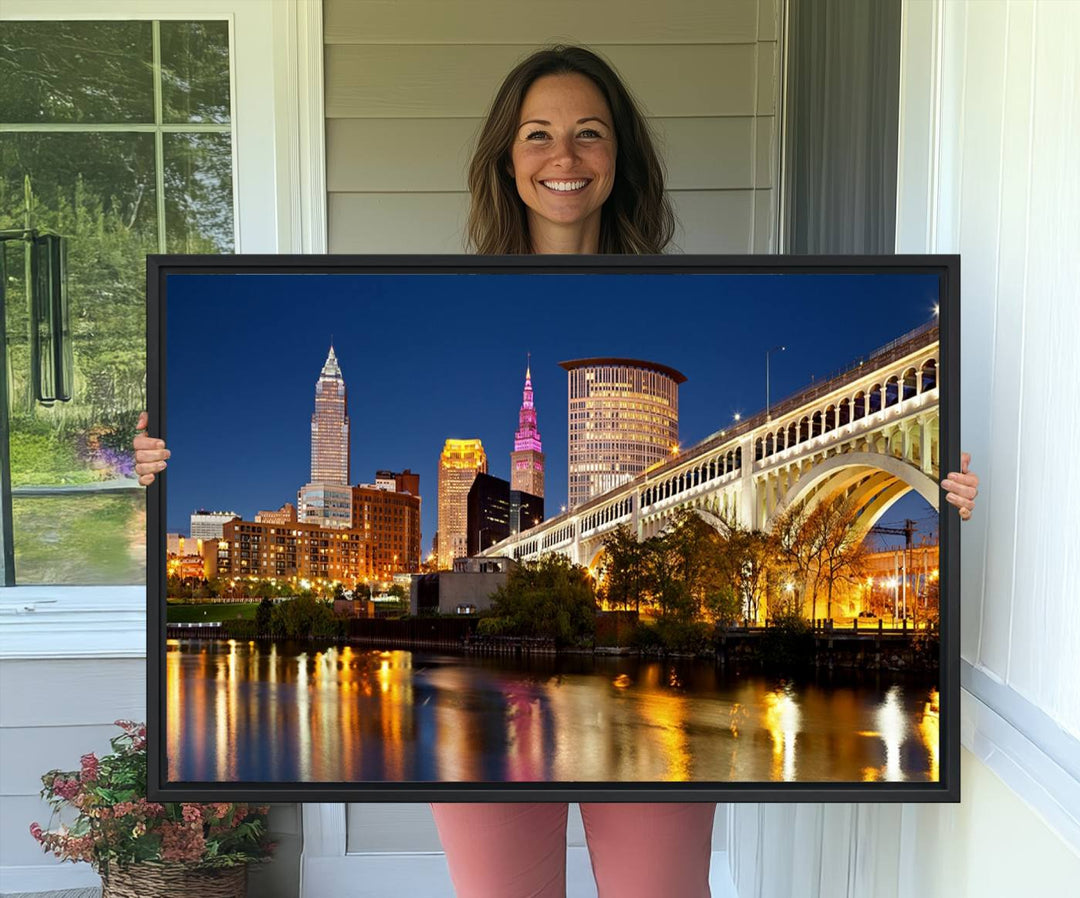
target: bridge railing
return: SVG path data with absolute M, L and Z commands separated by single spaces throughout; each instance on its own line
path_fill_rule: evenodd
M 915 348 L 912 344 L 923 345 L 934 342 L 923 338 L 938 331 L 938 325 L 932 321 L 908 332 L 866 355 L 855 358 L 847 364 L 828 373 L 820 380 L 814 377 L 812 385 L 792 396 L 769 406 L 768 420 L 774 420 L 835 390 L 845 376 L 869 364 L 884 366 L 894 358 L 898 358 Z M 761 410 L 732 427 L 724 428 L 722 437 L 718 431 L 693 448 L 703 451 L 734 439 L 767 423 L 766 411 Z

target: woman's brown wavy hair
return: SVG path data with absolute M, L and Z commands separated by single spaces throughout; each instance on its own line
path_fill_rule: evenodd
M 614 183 L 609 197 L 602 208 L 599 253 L 644 254 L 662 253 L 674 234 L 674 217 L 663 187 L 664 173 L 645 119 L 632 96 L 610 65 L 593 52 L 580 46 L 557 46 L 535 52 L 512 69 L 498 90 L 481 131 L 467 176 L 471 199 L 467 230 L 469 247 L 481 254 L 531 254 L 525 204 L 520 199 L 510 168 L 510 152 L 525 94 L 536 79 L 551 74 L 581 74 L 593 81 L 604 96 L 612 113 L 617 145 Z

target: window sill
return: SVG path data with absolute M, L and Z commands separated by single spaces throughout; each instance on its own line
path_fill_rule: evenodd
M 144 658 L 146 654 L 146 586 L 67 586 L 35 585 L 10 587 L 0 590 L 0 659 L 93 657 L 104 658 Z

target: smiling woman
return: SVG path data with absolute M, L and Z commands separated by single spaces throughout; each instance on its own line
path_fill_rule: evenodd
M 602 208 L 611 193 L 615 173 L 616 145 L 609 107 L 597 86 L 582 74 L 561 74 L 541 77 L 527 91 L 520 114 L 522 121 L 511 148 L 511 169 L 520 198 L 526 207 L 533 252 L 584 252 L 584 244 L 598 246 Z
M 674 217 L 664 189 L 664 175 L 646 120 L 629 91 L 605 61 L 581 47 L 556 47 L 534 53 L 511 71 L 498 91 L 481 131 L 467 177 L 471 200 L 467 233 L 471 248 L 482 254 L 577 253 L 662 253 L 674 234 Z

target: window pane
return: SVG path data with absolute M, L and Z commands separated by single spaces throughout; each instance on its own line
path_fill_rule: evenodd
M 0 134 L 0 230 L 29 226 L 67 237 L 68 294 L 74 366 L 73 400 L 47 407 L 35 401 L 30 376 L 29 329 L 23 242 L 6 242 L 6 328 L 9 368 L 12 468 L 12 485 L 76 484 L 130 477 L 130 439 L 137 414 L 145 401 L 145 254 L 157 249 L 153 134 Z
M 121 123 L 154 121 L 151 23 L 147 21 L 127 22 L 113 21 L 23 22 L 4 21 L 0 35 L 0 121 L 9 123 Z
M 170 253 L 232 253 L 234 244 L 232 193 L 232 170 L 231 137 L 227 134 L 164 134 L 166 233 L 166 251 Z
M 134 478 L 131 444 L 137 414 L 145 403 L 145 254 L 157 250 L 153 135 L 108 133 L 0 134 L 0 228 L 22 227 L 29 217 L 31 226 L 67 237 L 68 287 L 74 380 L 73 400 L 46 406 L 34 400 L 30 378 L 28 306 L 25 287 L 24 244 L 19 240 L 6 242 L 6 334 L 8 343 L 13 521 L 17 583 L 137 583 L 145 576 L 145 557 L 130 550 L 134 540 L 144 540 L 139 516 L 146 500 L 139 489 L 120 495 L 17 496 L 19 486 L 63 486 Z M 29 176 L 29 202 L 25 185 Z
M 15 546 L 15 568 L 19 584 L 127 585 L 145 582 L 146 573 L 145 552 L 145 491 L 140 488 L 119 494 L 13 498 L 13 526 Z
M 230 97 L 228 23 L 224 21 L 190 22 L 163 21 L 160 27 L 162 75 L 163 121 L 167 123 L 228 123 L 230 119 Z
M 145 407 L 145 255 L 159 251 L 159 220 L 165 220 L 170 252 L 231 252 L 233 245 L 232 155 L 230 134 L 179 135 L 117 132 L 34 132 L 37 122 L 153 122 L 152 22 L 78 23 L 5 23 L 0 45 L 3 121 L 22 120 L 30 131 L 0 133 L 0 229 L 33 228 L 67 237 L 67 279 L 74 371 L 72 400 L 47 406 L 34 400 L 30 372 L 30 331 L 23 241 L 4 243 L 6 301 L 2 325 L 7 337 L 16 576 L 19 583 L 139 583 L 145 579 L 145 492 L 139 488 L 117 490 L 117 482 L 135 485 L 131 444 L 138 412 Z M 225 23 L 162 23 L 163 51 L 170 61 L 162 88 L 174 116 L 181 110 L 185 121 L 228 121 L 229 65 Z M 33 488 L 48 489 L 81 486 L 79 492 L 18 494 Z M 157 172 L 155 146 L 160 138 L 165 154 L 164 171 Z M 35 74 L 9 78 L 14 69 L 34 69 Z M 159 176 L 166 182 L 165 197 L 156 189 Z

